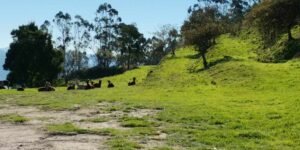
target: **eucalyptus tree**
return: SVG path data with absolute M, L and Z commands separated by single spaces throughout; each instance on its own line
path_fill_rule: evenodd
M 175 28 L 171 29 L 168 33 L 167 43 L 168 43 L 167 47 L 167 51 L 170 52 L 171 52 L 172 56 L 175 56 L 175 51 L 178 45 L 179 45 L 180 39 L 180 35 L 178 31 Z
M 153 54 L 150 56 L 155 57 L 157 57 L 151 60 L 156 60 L 153 62 L 159 63 L 160 60 L 169 53 L 170 53 L 174 56 L 175 55 L 175 51 L 180 39 L 180 36 L 176 28 L 177 27 L 175 27 L 171 25 L 163 25 L 158 31 L 154 32 L 153 37 L 151 40 L 151 45 Z
M 97 39 L 98 43 L 98 49 L 96 54 L 98 61 L 99 65 L 100 65 L 105 68 L 108 68 L 112 60 L 113 56 L 113 52 L 116 48 L 116 36 L 119 23 L 123 20 L 117 15 L 119 14 L 117 10 L 113 8 L 110 4 L 106 3 L 104 3 L 99 6 L 96 12 L 96 15 L 94 24 L 95 38 Z
M 90 49 L 90 43 L 92 39 L 91 34 L 92 28 L 93 30 L 93 25 L 88 22 L 90 21 L 85 20 L 85 19 L 78 15 L 75 16 L 75 20 L 73 23 L 73 43 L 74 53 L 70 53 L 73 54 L 68 57 L 73 57 L 75 68 L 74 66 L 74 71 L 78 71 L 82 69 L 83 68 L 87 67 L 88 63 L 88 59 L 86 51 Z
M 61 49 L 64 57 L 64 69 L 63 74 L 65 78 L 67 75 L 65 70 L 66 66 L 66 62 L 65 64 L 66 58 L 66 52 L 68 47 L 71 42 L 72 38 L 71 32 L 72 24 L 72 19 L 71 15 L 67 13 L 64 13 L 61 11 L 56 14 L 54 19 L 53 20 L 54 24 L 55 23 L 58 30 L 60 34 L 58 38 L 57 39 L 59 44 L 58 44 L 59 49 Z
M 136 66 L 144 61 L 144 53 L 146 42 L 146 40 L 143 35 L 139 32 L 137 27 L 134 25 L 128 25 L 122 22 L 119 26 L 118 42 L 120 55 L 118 59 L 120 64 L 124 67 L 126 66 L 128 70 L 129 69 Z
M 41 30 L 47 33 L 50 33 L 51 35 L 52 32 L 50 28 L 51 24 L 51 22 L 47 20 L 44 21 L 44 22 L 40 27 Z
M 149 65 L 155 65 L 159 64 L 159 63 L 166 55 L 167 54 L 165 50 L 165 45 L 166 45 L 164 41 L 159 38 L 158 38 L 155 36 L 153 36 L 153 37 L 147 40 L 147 44 L 146 55 L 146 64 Z

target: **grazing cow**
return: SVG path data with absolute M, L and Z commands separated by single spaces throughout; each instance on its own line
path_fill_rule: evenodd
M 94 84 L 93 83 L 94 88 L 101 88 L 102 80 L 99 80 L 99 82 Z
M 128 86 L 132 86 L 136 85 L 136 79 L 137 78 L 133 77 L 133 81 L 128 83 Z
M 108 81 L 108 88 L 114 88 L 114 84 L 109 80 Z
M 39 92 L 46 92 L 55 91 L 55 88 L 51 86 L 51 83 L 47 81 L 46 80 L 45 86 L 38 89 Z

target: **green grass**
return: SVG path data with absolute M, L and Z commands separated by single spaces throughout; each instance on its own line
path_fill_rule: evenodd
M 149 127 L 153 126 L 154 123 L 147 120 L 143 118 L 128 117 L 124 117 L 123 119 L 122 117 L 121 124 L 124 127 Z
M 95 117 L 97 118 L 92 118 L 81 120 L 82 121 L 91 122 L 96 123 L 100 123 L 109 121 L 109 118 L 103 117 Z
M 56 124 L 48 125 L 46 128 L 46 129 L 50 135 L 70 135 L 83 134 L 87 134 L 89 130 L 81 129 L 77 127 L 71 123 L 65 123 L 63 124 Z
M 6 122 L 18 124 L 27 122 L 28 120 L 29 122 L 29 119 L 24 117 L 17 114 L 0 114 L 0 122 Z
M 125 73 L 121 75 L 106 78 L 102 81 L 111 80 L 117 88 L 109 89 L 105 88 L 87 91 L 66 91 L 65 87 L 57 89 L 56 93 L 38 93 L 36 89 L 29 89 L 22 93 L 15 91 L 0 91 L 0 103 L 16 104 L 24 106 L 35 106 L 47 110 L 73 110 L 78 104 L 82 108 L 96 105 L 100 102 L 114 102 L 106 111 L 122 111 L 127 112 L 133 109 L 148 109 L 159 110 L 159 114 L 140 119 L 134 118 L 121 119 L 120 123 L 131 128 L 127 131 L 101 131 L 113 137 L 108 144 L 112 148 L 117 149 L 123 146 L 129 149 L 133 149 L 139 146 L 140 139 L 145 139 L 149 136 L 154 136 L 159 131 L 166 133 L 166 148 L 176 147 L 190 149 L 300 149 L 300 99 L 299 95 L 300 87 L 300 60 L 296 59 L 277 64 L 256 62 L 254 50 L 259 45 L 248 40 L 236 38 L 224 34 L 217 41 L 217 45 L 211 49 L 208 55 L 208 60 L 211 66 L 209 70 L 202 70 L 202 64 L 196 52 L 189 47 L 180 49 L 176 53 L 176 57 L 167 57 L 157 66 L 146 66 Z M 49 131 L 56 133 L 80 133 L 91 134 L 91 131 L 83 130 L 68 124 L 60 126 L 50 126 Z M 127 82 L 133 77 L 137 77 L 138 85 L 134 87 L 127 87 Z M 116 137 L 127 137 L 122 139 Z
M 90 134 L 106 136 L 113 136 L 117 134 L 118 134 L 119 131 L 115 129 L 106 128 L 102 129 L 83 129 L 78 127 L 71 123 L 64 123 L 62 124 L 51 124 L 46 126 L 46 130 L 49 135 L 69 135 L 86 134 Z
M 131 141 L 130 141 L 124 137 L 116 137 L 114 138 L 113 138 L 109 141 L 107 143 L 110 147 L 111 150 L 133 150 L 140 149 L 143 147 L 141 146 L 135 142 Z

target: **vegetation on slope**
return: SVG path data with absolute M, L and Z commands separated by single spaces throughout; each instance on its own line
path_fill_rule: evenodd
M 137 141 L 146 137 L 154 131 L 160 131 L 167 134 L 167 148 L 178 147 L 190 149 L 274 149 L 300 149 L 299 136 L 299 101 L 300 81 L 298 77 L 300 73 L 300 63 L 298 58 L 285 63 L 273 64 L 260 63 L 253 59 L 255 55 L 252 50 L 259 46 L 244 40 L 232 37 L 228 35 L 223 35 L 217 39 L 217 43 L 209 52 L 207 56 L 210 66 L 210 70 L 202 70 L 201 60 L 195 51 L 188 47 L 178 50 L 175 57 L 168 56 L 158 66 L 142 67 L 124 74 L 102 79 L 111 80 L 117 87 L 113 89 L 105 88 L 87 91 L 68 91 L 64 88 L 60 88 L 54 93 L 37 93 L 35 89 L 30 89 L 23 93 L 18 93 L 14 91 L 1 91 L 0 99 L 2 103 L 16 103 L 20 105 L 34 105 L 46 109 L 62 110 L 67 109 L 73 109 L 75 104 L 81 107 L 88 107 L 104 101 L 115 101 L 120 104 L 114 106 L 114 110 L 126 111 L 131 108 L 143 108 L 160 110 L 158 114 L 147 119 L 157 124 L 137 120 L 131 121 L 133 129 L 126 133 L 116 133 L 109 143 L 114 148 L 119 137 L 125 137 L 130 141 Z M 127 87 L 127 83 L 133 76 L 138 78 L 138 87 Z M 14 99 L 6 102 L 7 97 Z M 128 120 L 122 120 L 128 124 Z

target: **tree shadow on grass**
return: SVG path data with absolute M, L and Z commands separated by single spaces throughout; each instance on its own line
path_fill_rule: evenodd
M 237 61 L 240 59 L 236 59 L 230 56 L 223 56 L 225 57 L 209 62 L 209 65 L 208 63 L 209 68 L 213 67 L 219 64 L 226 63 L 232 61 Z M 199 69 L 195 63 L 194 65 L 193 65 L 190 67 L 188 69 L 190 73 L 198 73 L 206 70 L 208 69 L 202 68 Z M 200 63 L 200 61 L 196 62 L 199 63 Z M 200 57 L 196 58 L 199 59 L 199 58 Z
M 198 52 L 197 54 L 185 56 L 185 58 L 192 59 L 200 59 L 201 56 Z

